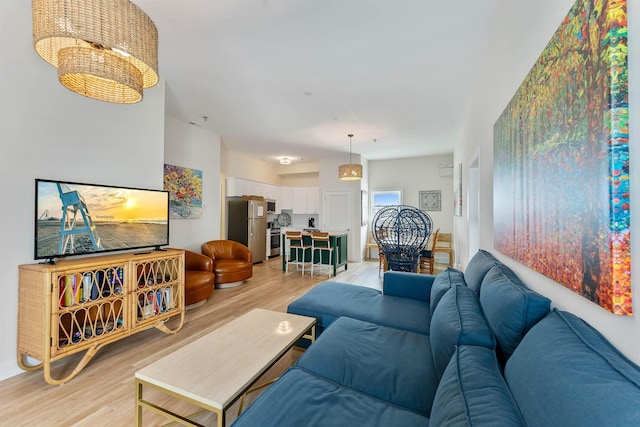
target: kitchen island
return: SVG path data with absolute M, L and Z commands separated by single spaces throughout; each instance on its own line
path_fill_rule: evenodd
M 330 243 L 333 248 L 331 263 L 333 267 L 333 276 L 337 275 L 337 270 L 342 267 L 347 270 L 348 249 L 347 242 L 347 232 L 329 232 Z M 286 264 L 288 260 L 296 260 L 297 255 L 295 251 L 288 248 L 286 233 L 282 233 L 281 238 L 282 242 L 281 246 L 282 250 L 282 270 L 286 272 Z M 304 243 L 311 246 L 311 233 L 304 231 L 302 233 Z M 311 262 L 311 249 L 305 252 L 305 262 Z M 326 264 L 327 262 L 328 253 L 324 252 L 322 262 Z M 314 261 L 317 263 L 319 254 L 316 250 Z

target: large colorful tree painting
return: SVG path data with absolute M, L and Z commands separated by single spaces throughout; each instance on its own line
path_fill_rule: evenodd
M 628 112 L 627 24 L 626 0 L 578 0 L 574 5 L 526 78 L 494 126 L 494 242 L 497 250 L 525 264 L 614 313 L 632 315 L 630 270 Z

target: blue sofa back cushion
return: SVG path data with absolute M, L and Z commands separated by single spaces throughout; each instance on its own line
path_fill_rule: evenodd
M 476 346 L 461 345 L 457 347 L 444 373 L 437 390 L 432 409 L 429 425 L 438 426 L 503 426 L 516 427 L 525 425 L 517 406 L 504 380 L 494 350 Z
M 597 331 L 581 319 L 570 313 L 555 309 L 529 331 L 505 366 L 505 378 L 523 415 L 529 426 L 640 426 L 640 368 L 624 356 Z
M 399 329 L 411 331 L 428 335 L 430 318 L 429 303 L 425 301 L 388 295 L 382 295 L 379 291 L 366 287 L 336 282 L 323 282 L 313 288 L 289 305 L 287 311 L 293 314 L 297 314 L 316 318 L 320 330 L 326 328 L 339 317 L 344 316 L 349 317 Z
M 346 317 L 341 317 L 335 321 L 297 361 L 298 366 L 340 384 L 428 416 L 439 380 L 432 360 L 429 336 L 390 328 Z
M 383 294 L 388 295 L 409 298 L 429 302 L 430 290 L 435 276 L 410 272 L 390 271 L 384 272 L 383 281 Z
M 488 252 L 484 250 L 479 250 L 472 258 L 469 262 L 465 270 L 464 275 L 467 285 L 470 288 L 479 294 L 482 282 L 487 272 L 499 262 Z
M 435 309 L 442 296 L 453 286 L 463 285 L 466 286 L 464 274 L 459 270 L 451 268 L 447 268 L 436 276 L 434 281 L 432 284 L 430 294 L 430 311 L 432 316 Z
M 428 418 L 332 382 L 300 368 L 290 368 L 246 409 L 231 426 L 236 427 L 292 427 L 307 426 L 322 427 L 372 425 L 389 426 L 424 427 L 429 424 Z
M 483 311 L 496 338 L 501 362 L 505 363 L 528 331 L 532 327 L 550 311 L 550 300 L 528 288 L 505 265 L 497 264 L 486 274 L 481 286 L 480 301 Z
M 440 379 L 455 350 L 457 345 L 464 344 L 483 346 L 495 350 L 496 341 L 482 311 L 477 295 L 472 290 L 465 286 L 453 286 L 442 297 L 434 312 L 431 322 L 430 339 L 433 358 L 438 377 Z

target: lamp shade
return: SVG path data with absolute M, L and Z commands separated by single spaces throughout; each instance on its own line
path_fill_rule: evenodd
M 128 0 L 32 0 L 33 39 L 35 50 L 45 61 L 58 68 L 59 79 L 64 86 L 75 92 L 91 98 L 118 103 L 133 103 L 142 100 L 142 90 L 158 83 L 158 34 L 154 23 L 141 9 Z
M 351 147 L 352 149 L 352 141 L 353 134 L 348 135 L 350 141 L 349 154 L 349 164 L 344 164 L 339 166 L 339 180 L 359 180 L 363 177 L 361 164 L 353 164 L 351 160 L 352 154 Z
M 362 179 L 362 164 L 344 164 L 339 166 L 339 180 L 358 180 Z

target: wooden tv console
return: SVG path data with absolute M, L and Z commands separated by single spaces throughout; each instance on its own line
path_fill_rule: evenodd
M 178 333 L 184 322 L 184 250 L 168 249 L 161 251 L 153 251 L 60 260 L 53 264 L 31 264 L 19 266 L 19 293 L 17 353 L 18 365 L 25 370 L 44 368 L 44 379 L 51 384 L 63 384 L 77 375 L 103 346 L 144 330 L 155 327 L 169 334 Z M 64 378 L 54 379 L 51 375 L 51 363 L 82 351 L 87 351 L 71 373 Z M 164 325 L 168 319 L 180 315 L 179 323 L 173 330 Z M 41 361 L 36 365 L 30 365 L 24 360 L 27 356 Z

